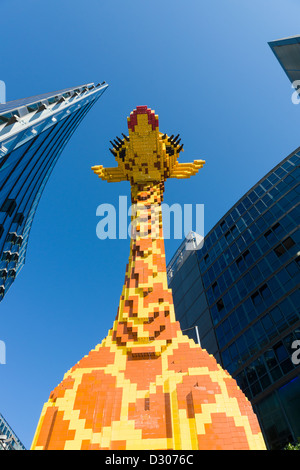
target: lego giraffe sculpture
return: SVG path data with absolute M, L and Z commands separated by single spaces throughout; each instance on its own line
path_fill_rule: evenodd
M 129 262 L 127 266 L 124 285 L 115 322 L 105 339 L 66 373 L 62 382 L 54 389 L 43 409 L 31 449 L 93 449 L 143 450 L 235 449 L 265 449 L 258 422 L 250 404 L 229 374 L 220 367 L 213 357 L 181 332 L 180 325 L 176 322 L 171 289 L 168 289 L 167 281 L 161 209 L 165 179 L 170 178 L 186 178 L 197 173 L 205 162 L 201 159 L 191 164 L 179 164 L 177 160 L 182 147 L 177 137 L 164 135 L 159 132 L 157 115 L 146 107 L 142 106 L 133 111 L 128 119 L 129 136 L 114 142 L 112 151 L 118 163 L 116 168 L 93 167 L 94 172 L 102 179 L 109 182 L 130 181 L 132 201 L 136 208 L 131 218 L 135 234 L 131 237 Z

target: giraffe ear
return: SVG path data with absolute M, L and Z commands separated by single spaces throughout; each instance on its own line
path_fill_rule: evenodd
M 96 175 L 97 174 L 102 180 L 104 180 L 108 182 L 116 182 L 127 181 L 126 177 L 121 170 L 117 167 L 113 168 L 113 167 L 109 168 L 105 168 L 101 165 L 97 165 L 92 167 L 92 169 Z
M 206 161 L 202 160 L 196 160 L 192 163 L 180 163 L 176 162 L 173 167 L 170 173 L 170 178 L 176 178 L 180 179 L 189 178 L 189 177 L 194 175 L 202 168 Z

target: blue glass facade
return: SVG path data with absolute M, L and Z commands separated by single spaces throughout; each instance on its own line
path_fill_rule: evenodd
M 275 56 L 286 74 L 288 78 L 292 83 L 300 79 L 300 37 L 299 35 L 269 42 L 269 45 Z M 297 84 L 296 88 L 297 88 L 299 92 L 299 85 Z
M 32 223 L 41 195 L 51 173 L 62 151 L 80 122 L 106 89 L 107 85 L 103 83 L 97 85 L 91 84 L 80 87 L 67 89 L 11 102 L 0 106 L 0 300 L 4 297 L 15 278 L 24 264 L 29 235 Z
M 269 448 L 281 448 L 289 441 L 295 441 L 300 435 L 300 381 L 300 366 L 292 362 L 293 342 L 300 339 L 300 229 L 300 184 L 300 148 L 285 159 L 252 188 L 218 223 L 206 236 L 203 249 L 188 255 L 187 259 L 175 269 L 175 257 L 169 267 L 169 284 L 173 291 L 176 315 L 179 321 L 184 318 L 184 328 L 198 324 L 202 344 L 237 381 L 241 388 L 252 403 L 260 421 Z M 180 273 L 189 259 L 193 259 L 194 266 L 198 265 L 198 277 L 180 294 L 176 292 Z M 184 315 L 178 304 L 179 296 L 183 297 L 193 290 L 205 295 L 201 302 L 201 307 L 190 308 Z M 202 331 L 200 311 L 209 310 L 205 331 Z
M 0 413 L 0 450 L 26 450 L 26 449 L 20 440 L 13 431 L 12 429 L 2 415 Z

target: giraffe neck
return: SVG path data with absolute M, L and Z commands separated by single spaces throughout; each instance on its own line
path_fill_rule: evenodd
M 164 183 L 148 183 L 143 185 L 139 184 L 132 185 L 131 193 L 133 212 L 131 216 L 132 236 L 131 235 L 129 261 L 126 268 L 125 282 L 123 288 L 116 319 L 110 334 L 112 341 L 119 346 L 126 348 L 127 352 L 136 351 L 141 348 L 150 352 L 160 353 L 165 349 L 180 328 L 175 319 L 172 291 L 168 289 L 165 253 L 163 233 L 161 204 L 163 199 Z

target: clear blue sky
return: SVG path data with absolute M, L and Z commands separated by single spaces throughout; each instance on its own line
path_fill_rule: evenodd
M 30 447 L 43 404 L 67 371 L 105 337 L 115 318 L 129 252 L 129 240 L 99 240 L 96 236 L 96 207 L 103 202 L 117 204 L 119 195 L 129 195 L 128 183 L 108 184 L 99 180 L 90 169 L 93 164 L 115 165 L 108 148 L 110 139 L 127 131 L 126 118 L 137 105 L 147 105 L 159 115 L 161 131 L 171 134 L 180 132 L 185 149 L 181 161 L 203 158 L 207 163 L 198 175 L 189 180 L 167 182 L 165 197 L 167 203 L 205 204 L 205 234 L 209 231 L 222 215 L 269 170 L 300 145 L 299 130 L 300 106 L 293 105 L 291 85 L 268 45 L 268 41 L 299 34 L 300 6 L 298 0 L 188 0 L 184 2 L 176 0 L 113 0 L 109 2 L 68 0 L 45 2 L 38 0 L 0 0 L 1 36 L 0 79 L 6 81 L 7 101 L 90 82 L 106 81 L 110 86 L 79 127 L 61 156 L 41 199 L 31 232 L 25 266 L 1 305 L 0 339 L 6 343 L 7 363 L 0 366 L 0 411 L 26 446 Z M 168 261 L 181 241 L 169 240 L 165 242 Z

